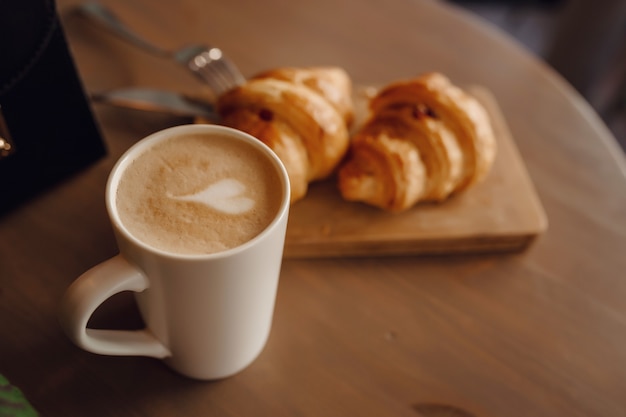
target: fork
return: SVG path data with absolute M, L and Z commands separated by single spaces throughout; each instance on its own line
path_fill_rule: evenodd
M 77 11 L 84 16 L 91 18 L 122 39 L 156 56 L 173 59 L 189 70 L 197 77 L 209 86 L 216 96 L 246 82 L 245 78 L 233 62 L 223 54 L 222 50 L 216 47 L 199 44 L 188 45 L 174 51 L 170 51 L 159 47 L 147 41 L 123 24 L 113 12 L 97 1 L 91 1 L 77 5 Z

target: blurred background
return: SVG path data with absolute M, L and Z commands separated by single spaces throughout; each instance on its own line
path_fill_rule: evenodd
M 622 147 L 626 152 L 626 0 L 445 0 L 470 11 L 513 36 L 530 51 L 545 60 L 570 82 L 601 116 Z

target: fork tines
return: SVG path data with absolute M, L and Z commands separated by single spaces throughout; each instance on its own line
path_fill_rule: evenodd
M 245 83 L 245 78 L 238 69 L 222 52 L 219 48 L 211 47 L 191 58 L 188 62 L 189 68 L 193 71 L 204 81 L 205 81 L 217 96 L 221 95 L 224 92 L 244 83 Z

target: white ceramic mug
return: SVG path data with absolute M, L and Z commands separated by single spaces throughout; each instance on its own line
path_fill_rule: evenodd
M 120 251 L 118 255 L 94 267 L 79 277 L 68 289 L 61 303 L 60 323 L 69 338 L 81 348 L 94 353 L 109 355 L 137 355 L 163 359 L 168 366 L 186 376 L 199 379 L 216 379 L 233 375 L 248 366 L 262 351 L 269 335 L 281 265 L 290 198 L 288 177 L 284 166 L 270 149 L 252 136 L 230 128 L 207 125 L 189 125 L 170 128 L 147 137 L 130 148 L 119 160 L 109 176 L 106 193 L 106 205 Z M 120 219 L 115 199 L 120 178 L 134 158 L 161 140 L 188 134 L 223 135 L 261 151 L 262 155 L 270 160 L 281 182 L 275 186 L 282 189 L 278 213 L 260 234 L 237 247 L 206 255 L 181 255 L 153 248 L 131 234 Z M 113 295 L 123 291 L 133 291 L 146 327 L 142 331 L 87 329 L 87 322 L 96 308 Z

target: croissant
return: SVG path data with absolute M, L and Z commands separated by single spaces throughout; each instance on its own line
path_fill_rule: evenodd
M 349 144 L 348 128 L 353 119 L 353 113 L 350 78 L 343 69 L 332 67 L 316 67 L 312 68 L 285 68 L 268 71 L 257 75 L 244 84 L 221 95 L 217 101 L 217 108 L 223 123 L 253 135 L 273 149 L 285 166 L 290 178 L 292 203 L 304 197 L 311 182 L 329 177 L 346 154 Z
M 440 202 L 482 180 L 488 173 L 495 157 L 496 144 L 488 114 L 481 104 L 471 96 L 452 84 L 448 78 L 439 73 L 428 73 L 414 79 L 394 83 L 381 90 L 370 102 L 371 116 L 352 138 L 348 156 L 338 171 L 338 186 L 343 198 L 350 201 L 360 201 L 393 212 L 406 210 L 420 201 Z

